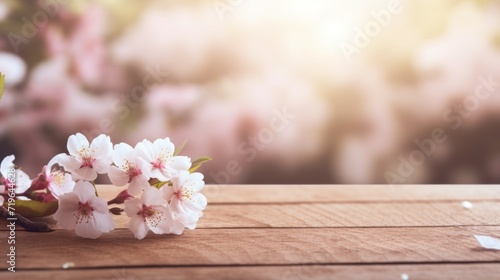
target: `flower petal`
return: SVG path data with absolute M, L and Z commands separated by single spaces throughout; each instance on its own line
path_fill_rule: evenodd
M 14 165 L 13 161 L 15 160 L 15 156 L 14 155 L 10 155 L 10 156 L 5 157 L 2 161 L 0 165 L 0 170 L 2 177 L 6 178 L 8 176 L 9 170 L 10 169 L 14 167 Z
M 170 204 L 172 212 L 172 215 L 174 219 L 175 220 L 182 223 L 184 226 L 190 229 L 194 229 L 199 218 L 202 214 L 202 212 L 200 211 L 193 211 L 189 209 L 189 205 L 186 203 L 177 199 L 174 197 L 171 202 Z
M 96 239 L 102 235 L 102 231 L 98 228 L 95 217 L 92 215 L 90 215 L 82 219 L 79 223 L 76 224 L 75 229 L 75 233 L 80 236 L 83 237 L 87 238 Z
M 110 166 L 109 170 L 108 175 L 113 185 L 118 186 L 123 186 L 129 182 L 129 175 L 122 170 L 118 168 L 115 166 Z
M 500 239 L 494 238 L 489 236 L 481 235 L 474 235 L 474 236 L 483 248 L 496 250 L 500 250 Z
M 192 205 L 192 206 L 194 210 L 202 211 L 206 208 L 207 204 L 207 200 L 205 196 L 203 194 L 199 193 L 192 197 L 192 203 L 189 204 Z
M 59 164 L 60 159 L 61 157 L 67 155 L 63 153 L 62 153 L 55 156 L 51 159 L 47 165 L 46 172 L 50 173 L 52 169 L 53 165 L 58 164 Z
M 132 217 L 129 223 L 129 228 L 133 233 L 136 238 L 140 240 L 144 238 L 147 234 L 149 230 L 146 223 L 145 222 L 142 218 L 141 216 L 135 215 L 136 216 Z
M 125 207 L 125 211 L 128 217 L 132 217 L 136 216 L 139 211 L 141 211 L 142 207 L 142 203 L 141 199 L 137 198 L 130 198 L 132 199 L 127 199 L 124 203 Z
M 26 173 L 21 170 L 18 169 L 16 172 L 17 172 L 16 185 L 15 193 L 18 194 L 24 193 L 24 192 L 30 188 L 32 181 Z
M 115 223 L 111 215 L 108 210 L 106 213 L 101 213 L 94 211 L 94 217 L 97 229 L 103 233 L 107 233 L 115 229 Z
M 137 157 L 135 159 L 136 166 L 141 170 L 143 176 L 144 175 L 149 181 L 151 173 L 152 165 L 147 162 L 144 159 Z
M 150 175 L 151 178 L 155 178 L 159 180 L 160 181 L 164 182 L 168 181 L 173 177 L 170 172 L 166 169 L 161 169 L 155 168 L 151 170 Z
M 174 220 L 174 221 L 170 228 L 170 232 L 177 235 L 181 235 L 183 232 L 185 228 L 185 227 L 181 222 L 177 221 Z
M 170 233 L 170 229 L 173 224 L 173 220 L 171 214 L 166 207 L 162 206 L 155 206 L 154 208 L 155 212 L 153 216 L 146 218 L 146 221 L 150 230 L 156 234 L 163 234 Z
M 121 143 L 116 145 L 115 144 L 113 155 L 113 162 L 114 162 L 116 166 L 121 167 L 126 164 L 125 163 L 125 159 L 129 157 L 132 152 L 134 151 L 132 147 L 129 145 L 125 143 Z
M 184 204 L 183 201 L 174 196 L 171 201 L 170 203 L 171 209 L 172 212 L 174 217 L 177 215 L 182 215 L 188 212 L 189 210 L 186 209 Z
M 68 138 L 67 147 L 69 154 L 75 156 L 79 156 L 79 153 L 82 148 L 88 148 L 89 146 L 89 142 L 87 138 L 82 134 L 80 133 L 75 134 L 77 135 L 72 135 Z
M 99 174 L 105 174 L 109 172 L 109 169 L 112 163 L 112 159 L 111 158 L 108 160 L 96 160 L 93 164 L 93 169 Z
M 128 189 L 129 194 L 133 196 L 138 195 L 144 187 L 150 186 L 148 181 L 149 179 L 143 175 L 142 174 L 137 176 L 136 176 L 130 181 Z
M 171 164 L 171 168 L 172 168 L 178 171 L 183 170 L 189 170 L 189 167 L 190 169 L 192 164 L 190 158 L 186 156 L 174 156 Z
M 169 138 L 164 138 L 166 139 L 158 139 L 153 142 L 153 152 L 154 150 L 156 156 L 163 154 L 163 156 L 168 157 L 173 155 L 175 148 L 173 143 L 171 142 Z
M 200 216 L 195 213 L 185 213 L 181 215 L 177 214 L 174 214 L 174 219 L 182 224 L 187 228 L 193 230 L 195 229 Z
M 78 159 L 76 157 L 64 154 L 60 154 L 59 158 L 58 156 L 58 161 L 57 163 L 63 167 L 67 172 L 72 172 L 78 169 L 82 166 L 82 162 Z
M 97 172 L 92 168 L 88 167 L 84 167 L 73 171 L 72 174 L 74 180 L 79 180 L 94 181 L 97 177 Z
M 200 173 L 199 173 L 196 172 L 189 175 L 189 179 L 183 184 L 184 187 L 189 189 L 193 191 L 194 192 L 200 192 L 203 188 L 205 184 L 203 180 L 203 175 Z
M 57 180 L 49 184 L 49 189 L 56 198 L 57 198 L 63 194 L 67 193 L 72 192 L 75 186 L 75 182 L 73 180 L 71 175 L 70 174 L 62 173 L 62 171 L 57 171 L 54 173 L 58 173 L 60 174 L 54 176 L 63 176 L 62 180 Z M 61 174 L 63 175 L 58 175 Z
M 170 201 L 172 198 L 176 189 L 175 190 L 173 186 L 165 185 L 160 189 L 162 190 L 164 194 L 163 196 L 165 200 Z
M 146 187 L 144 192 L 141 198 L 144 204 L 148 206 L 159 205 L 166 205 L 166 201 L 163 198 L 162 193 L 163 192 L 158 189 L 154 187 L 150 186 Z
M 75 228 L 76 224 L 76 216 L 73 214 L 78 210 L 79 204 L 79 200 L 78 196 L 74 193 L 68 193 L 61 196 L 58 203 L 59 205 L 57 210 L 53 217 L 57 222 L 59 226 L 65 229 L 71 230 Z
M 189 178 L 189 172 L 187 171 L 179 171 L 178 175 L 179 176 L 172 179 L 172 182 L 175 188 L 177 189 L 184 185 L 184 184 Z
M 103 161 L 109 162 L 110 165 L 112 162 L 113 148 L 112 143 L 110 137 L 103 134 L 101 134 L 93 140 L 90 146 L 91 150 L 95 151 L 94 152 L 95 157 L 100 160 Z
M 90 182 L 84 181 L 78 181 L 75 186 L 73 191 L 78 197 L 80 202 L 85 203 L 96 197 L 95 190 L 93 186 Z
M 136 153 L 138 157 L 140 157 L 146 161 L 146 162 L 150 163 L 155 161 L 155 156 L 153 150 L 153 145 L 150 141 L 146 140 L 143 140 L 143 141 L 137 144 L 135 148 Z
M 109 210 L 108 208 L 107 201 L 100 197 L 95 196 L 91 198 L 86 202 L 93 208 L 94 212 L 104 214 L 109 214 Z

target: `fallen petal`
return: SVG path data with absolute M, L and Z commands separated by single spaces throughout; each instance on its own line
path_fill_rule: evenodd
M 477 239 L 481 246 L 487 249 L 489 249 L 500 250 L 500 239 L 498 239 L 488 236 L 479 235 L 475 235 L 473 236 Z
M 471 202 L 467 201 L 463 201 L 462 203 L 462 207 L 466 209 L 470 209 L 473 208 L 473 204 Z

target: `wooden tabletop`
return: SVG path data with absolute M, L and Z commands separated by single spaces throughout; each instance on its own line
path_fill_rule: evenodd
M 500 186 L 487 185 L 411 185 L 397 186 L 375 185 L 208 185 L 205 191 L 209 204 L 195 231 L 185 231 L 182 236 L 149 234 L 144 240 L 136 240 L 128 229 L 127 218 L 115 215 L 117 230 L 96 240 L 83 239 L 68 231 L 58 229 L 50 233 L 30 233 L 18 228 L 16 232 L 16 274 L 6 271 L 7 237 L 9 233 L 3 223 L 0 232 L 0 258 L 0 278 L 36 279 L 174 279 L 273 279 L 288 280 L 311 279 L 445 279 L 500 279 L 500 251 L 484 250 L 473 237 L 476 233 L 500 238 Z M 99 186 L 100 195 L 109 199 L 121 189 L 113 186 Z M 463 208 L 462 201 L 471 201 L 473 208 Z M 53 219 L 44 219 L 53 224 Z

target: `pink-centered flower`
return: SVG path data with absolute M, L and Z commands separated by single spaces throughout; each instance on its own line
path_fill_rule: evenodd
M 86 180 L 77 182 L 73 192 L 62 195 L 59 199 L 59 205 L 58 209 L 54 215 L 54 219 L 57 221 L 58 225 L 65 229 L 72 230 L 74 229 L 76 234 L 83 237 L 95 239 L 99 237 L 104 233 L 111 232 L 114 228 L 114 222 L 108 208 L 105 200 L 96 196 L 94 187 Z
M 56 155 L 44 168 L 40 177 L 38 178 L 43 177 L 43 181 L 46 183 L 49 190 L 53 196 L 57 198 L 66 193 L 72 192 L 75 185 L 75 181 L 73 181 L 72 176 L 61 169 L 53 165 L 58 164 L 60 155 Z
M 83 180 L 92 181 L 96 179 L 98 174 L 103 174 L 107 173 L 112 162 L 113 147 L 109 136 L 102 134 L 93 140 L 90 144 L 87 138 L 82 133 L 78 133 L 75 135 L 71 135 L 68 140 L 67 148 L 70 155 L 60 154 L 58 163 L 64 167 L 66 171 L 70 172 L 75 180 Z
M 183 156 L 174 156 L 175 147 L 168 137 L 164 139 L 156 139 L 153 143 L 147 140 L 144 140 L 136 145 L 137 155 L 142 158 L 151 165 L 151 177 L 164 182 L 178 176 L 179 171 L 184 170 L 188 171 L 191 166 L 191 161 L 189 157 Z
M 2 178 L 0 181 L 0 185 L 4 186 L 4 189 L 7 188 L 13 187 L 16 194 L 20 194 L 25 192 L 31 185 L 32 181 L 26 173 L 21 170 L 16 168 L 14 163 L 15 157 L 14 155 L 10 155 L 3 159 L 0 165 L 0 171 Z
M 128 192 L 132 195 L 138 195 L 144 186 L 149 186 L 149 183 L 151 168 L 147 162 L 140 157 L 138 157 L 136 151 L 129 145 L 125 143 L 121 143 L 114 146 L 113 160 L 115 165 L 110 167 L 108 175 L 112 183 L 117 186 L 123 186 L 129 182 Z
M 192 229 L 196 228 L 196 223 L 203 214 L 203 211 L 207 205 L 206 197 L 200 192 L 204 187 L 203 174 L 196 172 L 191 174 L 187 171 L 180 171 L 178 177 L 172 179 L 173 186 L 166 185 L 162 187 L 165 199 L 170 202 L 170 206 L 174 220 L 174 221 L 182 223 L 187 228 Z
M 140 199 L 138 198 L 129 199 L 125 201 L 125 212 L 131 219 L 129 224 L 129 228 L 137 239 L 143 239 L 147 234 L 149 230 L 150 230 L 156 234 L 164 234 L 172 232 L 171 228 L 174 224 L 172 216 L 167 204 L 167 201 L 163 199 L 162 192 L 158 189 L 150 186 L 146 188 Z

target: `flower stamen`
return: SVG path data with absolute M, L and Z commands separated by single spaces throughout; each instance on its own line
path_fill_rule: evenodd
M 79 206 L 77 210 L 73 215 L 76 216 L 77 220 L 77 224 L 81 224 L 85 219 L 85 223 L 89 223 L 90 220 L 93 220 L 93 216 L 92 214 L 94 210 L 88 203 L 88 202 L 85 203 L 79 202 Z

